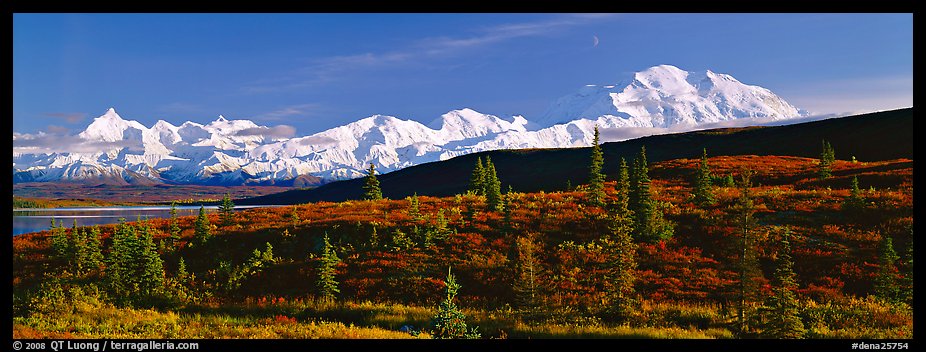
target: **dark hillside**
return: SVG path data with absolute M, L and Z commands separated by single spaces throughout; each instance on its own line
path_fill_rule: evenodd
M 623 156 L 629 163 L 645 144 L 649 162 L 683 158 L 699 158 L 703 147 L 707 149 L 710 156 L 741 155 L 771 155 L 808 157 L 815 158 L 819 156 L 822 140 L 828 140 L 834 148 L 836 159 L 848 160 L 854 157 L 860 161 L 906 158 L 913 159 L 913 108 L 888 111 L 781 126 L 730 128 L 651 136 L 619 142 L 605 143 L 603 147 L 605 158 L 604 171 L 610 181 L 616 176 L 619 159 Z M 418 165 L 379 176 L 384 197 L 398 199 L 417 193 L 421 195 L 444 196 L 461 193 L 466 190 L 472 168 L 477 157 L 491 156 L 504 190 L 510 185 L 517 191 L 529 192 L 563 190 L 568 180 L 573 186 L 585 183 L 590 148 L 556 149 L 500 150 L 466 155 L 444 161 Z M 247 199 L 236 200 L 236 204 L 292 204 L 319 201 L 338 201 L 360 198 L 363 179 L 355 179 L 331 183 L 312 190 L 297 190 Z

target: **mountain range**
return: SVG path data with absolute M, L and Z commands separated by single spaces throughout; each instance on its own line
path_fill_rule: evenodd
M 13 168 L 14 183 L 67 181 L 121 184 L 198 184 L 221 185 L 262 184 L 309 186 L 362 176 L 372 162 L 380 173 L 483 151 L 510 149 L 586 147 L 592 143 L 595 125 L 611 140 L 628 139 L 626 131 L 641 129 L 652 131 L 685 131 L 739 119 L 785 120 L 808 115 L 765 88 L 741 83 L 731 76 L 710 71 L 690 72 L 668 65 L 660 65 L 635 73 L 613 85 L 588 85 L 573 94 L 558 99 L 538 118 L 529 120 L 523 116 L 500 117 L 467 109 L 452 110 L 426 124 L 393 116 L 375 115 L 307 136 L 293 138 L 281 135 L 276 129 L 245 120 L 229 120 L 222 116 L 206 125 L 187 121 L 179 126 L 160 120 L 150 128 L 136 121 L 124 119 L 112 108 L 96 119 L 65 148 L 50 149 L 41 147 L 40 137 L 14 133 Z

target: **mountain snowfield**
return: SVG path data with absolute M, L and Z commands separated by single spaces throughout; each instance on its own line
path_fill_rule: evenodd
M 246 120 L 228 120 L 222 116 L 206 125 L 188 121 L 176 127 L 162 119 L 149 128 L 138 122 L 124 119 L 111 108 L 79 134 L 78 145 L 64 151 L 39 147 L 36 136 L 14 134 L 13 166 L 14 182 L 80 181 L 125 184 L 171 183 L 236 185 L 251 184 L 303 185 L 301 176 L 312 175 L 324 182 L 363 176 L 370 163 L 383 173 L 419 164 L 487 150 L 533 148 L 585 147 L 591 145 L 595 125 L 604 132 L 635 128 L 679 131 L 696 129 L 700 126 L 747 118 L 781 120 L 809 115 L 806 111 L 799 110 L 765 88 L 743 84 L 731 76 L 712 72 L 688 72 L 673 66 L 661 65 L 637 73 L 615 85 L 590 85 L 555 101 L 543 115 L 532 122 L 522 116 L 504 118 L 467 109 L 449 111 L 427 124 L 390 116 L 376 115 L 308 136 L 291 138 L 274 137 L 268 128 Z

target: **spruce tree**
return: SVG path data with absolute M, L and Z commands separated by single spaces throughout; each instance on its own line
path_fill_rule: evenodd
M 87 232 L 80 228 L 74 227 L 71 238 L 72 242 L 71 247 L 73 252 L 69 253 L 69 266 L 74 267 L 78 274 L 85 274 L 91 270 L 86 264 L 86 262 L 89 256 L 89 252 L 87 240 L 88 235 Z
M 486 184 L 485 177 L 485 169 L 483 165 L 481 157 L 477 157 L 477 160 L 471 176 L 470 185 L 469 191 L 475 195 L 485 195 Z
M 78 227 L 77 219 L 74 219 L 73 224 L 69 238 L 68 251 L 66 254 L 66 259 L 69 265 L 77 267 L 77 271 L 80 272 L 84 269 L 80 267 L 82 256 L 86 253 L 84 237 Z
M 848 212 L 852 215 L 855 215 L 865 207 L 865 201 L 861 194 L 859 187 L 857 176 L 853 176 L 850 187 L 850 195 L 844 200 L 843 205 L 843 210 Z
M 51 246 L 55 253 L 58 258 L 67 259 L 67 255 L 71 252 L 70 245 L 71 241 L 63 225 L 59 226 L 55 226 L 54 219 L 52 219 L 51 238 Z
M 163 262 L 158 253 L 153 238 L 153 231 L 146 220 L 138 229 L 137 233 L 138 237 L 135 242 L 134 255 L 136 271 L 135 274 L 138 279 L 139 293 L 146 295 L 150 295 L 154 294 L 162 287 L 164 278 Z
M 194 233 L 193 242 L 197 245 L 203 245 L 209 241 L 212 237 L 209 220 L 203 205 L 201 205 L 198 216 L 195 222 L 194 229 Z
M 89 234 L 85 236 L 86 242 L 86 252 L 82 266 L 90 270 L 97 270 L 103 264 L 102 244 L 100 236 L 101 236 L 100 230 L 98 226 L 93 226 Z
M 648 169 L 644 145 L 639 155 L 633 162 L 633 167 L 630 174 L 631 188 L 630 186 L 629 203 L 630 207 L 633 212 L 634 227 L 636 239 L 642 241 L 649 239 L 651 230 L 650 223 L 655 207 L 650 195 L 650 180 L 648 176 Z
M 421 219 L 421 215 L 419 207 L 419 200 L 416 192 L 410 197 L 408 197 L 409 205 L 408 215 L 413 219 L 417 221 Z
M 751 191 L 751 172 L 743 172 L 739 186 L 741 194 L 731 209 L 734 220 L 734 224 L 740 236 L 737 246 L 741 252 L 739 260 L 736 266 L 739 275 L 737 296 L 738 300 L 737 305 L 738 324 L 740 333 L 746 333 L 749 329 L 747 316 L 759 290 L 759 280 L 763 276 L 760 268 L 756 251 L 756 233 L 757 223 L 754 217 L 755 207 Z
M 796 275 L 793 270 L 793 261 L 791 256 L 790 233 L 787 229 L 781 240 L 777 261 L 777 266 L 774 276 L 773 295 L 767 298 L 762 309 L 766 314 L 766 320 L 761 334 L 763 338 L 786 339 L 797 339 L 803 337 L 805 330 L 800 314 L 801 308 L 795 293 L 798 287 L 796 280 Z
M 515 293 L 516 305 L 519 307 L 532 310 L 538 307 L 540 302 L 540 294 L 539 290 L 540 282 L 539 276 L 540 272 L 540 263 L 536 255 L 538 250 L 537 245 L 531 237 L 525 237 L 519 236 L 516 240 L 517 255 L 516 260 L 516 268 L 517 278 L 515 279 L 513 288 Z
M 112 237 L 112 242 L 108 256 L 106 260 L 106 268 L 105 272 L 107 284 L 114 296 L 124 298 L 133 293 L 136 287 L 132 284 L 133 276 L 133 249 L 135 248 L 136 236 L 134 227 L 126 223 L 124 218 L 120 218 L 118 224 Z
M 448 274 L 445 282 L 447 289 L 446 298 L 439 304 L 437 315 L 432 318 L 431 327 L 431 334 L 434 338 L 443 339 L 472 338 L 479 338 L 480 334 L 475 329 L 469 330 L 465 321 L 466 317 L 464 313 L 458 309 L 454 301 L 458 291 L 462 287 L 456 281 L 448 267 Z
M 172 284 L 173 294 L 182 302 L 188 302 L 192 297 L 192 291 L 191 286 L 194 276 L 188 272 L 187 266 L 183 257 L 180 257 L 178 262 L 177 267 Z
M 624 158 L 621 158 L 616 186 L 616 193 L 617 193 L 614 204 L 614 212 L 627 219 L 633 219 L 633 215 L 630 209 L 630 194 L 631 184 L 628 167 Z M 630 225 L 632 228 L 632 223 Z
M 707 206 L 714 203 L 714 196 L 711 188 L 712 186 L 712 179 L 707 160 L 706 148 L 704 148 L 703 153 L 697 173 L 695 174 L 693 195 L 694 193 L 694 203 L 700 206 Z
M 190 274 L 189 274 L 183 257 L 180 257 L 178 263 L 176 274 L 176 277 L 179 281 L 184 282 L 188 279 Z
M 301 220 L 298 213 L 296 205 L 293 205 L 292 210 L 290 214 L 291 221 L 294 229 L 297 227 Z
M 634 160 L 630 176 L 629 206 L 632 211 L 634 238 L 639 241 L 653 243 L 670 238 L 673 234 L 673 225 L 663 218 L 662 211 L 657 207 L 657 203 L 653 197 L 651 186 L 651 181 L 648 175 L 648 164 L 645 151 L 645 147 L 641 147 L 641 151 L 638 158 Z
M 318 296 L 324 300 L 334 300 L 336 296 L 340 291 L 335 277 L 336 273 L 336 267 L 340 260 L 337 256 L 329 240 L 328 234 L 326 232 L 323 238 L 322 251 L 319 258 L 317 266 L 317 278 L 316 285 L 318 289 Z
M 898 284 L 897 274 L 898 272 L 896 264 L 899 258 L 894 250 L 893 245 L 892 238 L 885 234 L 882 239 L 879 250 L 879 269 L 875 279 L 875 294 L 880 300 L 890 303 L 897 303 L 902 299 L 901 294 L 901 290 Z
M 589 184 L 587 192 L 587 198 L 590 204 L 597 206 L 603 205 L 605 196 L 604 189 L 605 176 L 602 172 L 604 161 L 603 153 L 599 143 L 599 132 L 597 124 L 594 129 L 594 133 L 589 172 Z
M 371 250 L 375 250 L 379 248 L 380 243 L 379 242 L 379 237 L 377 231 L 377 227 L 373 226 L 369 241 L 368 242 L 368 246 Z
M 835 161 L 835 156 L 834 151 L 830 143 L 823 139 L 822 145 L 822 149 L 819 160 L 818 165 L 818 175 L 821 180 L 829 178 L 832 176 L 831 171 L 832 166 Z
M 229 226 L 234 224 L 234 204 L 228 192 L 227 191 L 223 198 L 223 200 L 219 208 L 220 217 L 222 226 Z
M 368 170 L 368 174 L 365 179 L 365 183 L 363 187 L 364 192 L 362 198 L 364 200 L 378 200 L 383 199 L 382 193 L 380 188 L 380 184 L 375 174 L 375 167 L 373 163 L 370 163 L 370 166 Z
M 722 185 L 725 187 L 735 187 L 735 181 L 732 175 L 733 174 L 727 174 L 722 180 Z
M 179 244 L 181 237 L 181 230 L 177 216 L 177 212 L 176 201 L 171 203 L 168 235 L 169 233 L 168 240 L 170 245 L 169 249 L 176 249 Z
M 608 261 L 605 265 L 606 279 L 606 292 L 609 304 L 605 309 L 605 313 L 612 319 L 619 321 L 625 321 L 630 318 L 637 309 L 639 302 L 636 301 L 634 284 L 636 280 L 635 272 L 637 267 L 636 254 L 636 246 L 633 242 L 632 235 L 632 222 L 628 213 L 617 211 L 610 215 L 609 234 L 601 239 L 602 246 L 608 255 Z
M 499 178 L 498 178 L 494 164 L 491 162 L 491 158 L 487 156 L 484 170 L 485 174 L 484 178 L 485 184 L 485 189 L 486 203 L 489 209 L 490 210 L 495 211 L 500 210 L 501 200 L 501 186 Z

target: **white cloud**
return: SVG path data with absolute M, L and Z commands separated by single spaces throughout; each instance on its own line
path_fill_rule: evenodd
M 144 150 L 140 142 L 136 141 L 125 140 L 112 142 L 87 140 L 77 136 L 40 132 L 37 134 L 27 134 L 13 133 L 13 153 L 30 154 L 61 153 L 94 153 L 105 152 L 125 148 L 135 151 Z
M 306 146 L 310 146 L 323 147 L 330 145 L 337 144 L 337 140 L 333 138 L 325 136 L 309 136 L 303 138 L 299 140 L 299 144 Z
M 267 138 L 281 139 L 284 138 L 290 138 L 295 135 L 296 131 L 294 127 L 287 125 L 279 125 L 272 127 L 266 127 L 262 126 L 243 129 L 236 132 L 236 136 L 261 136 Z
M 265 93 L 291 90 L 331 82 L 343 77 L 348 72 L 366 69 L 405 64 L 421 65 L 424 60 L 460 53 L 464 50 L 485 47 L 519 38 L 545 35 L 573 27 L 613 18 L 616 14 L 569 14 L 536 21 L 504 24 L 477 29 L 473 35 L 466 37 L 425 37 L 414 41 L 403 49 L 378 53 L 370 52 L 351 55 L 342 55 L 313 60 L 309 64 L 282 78 L 261 81 L 242 88 L 244 93 Z

